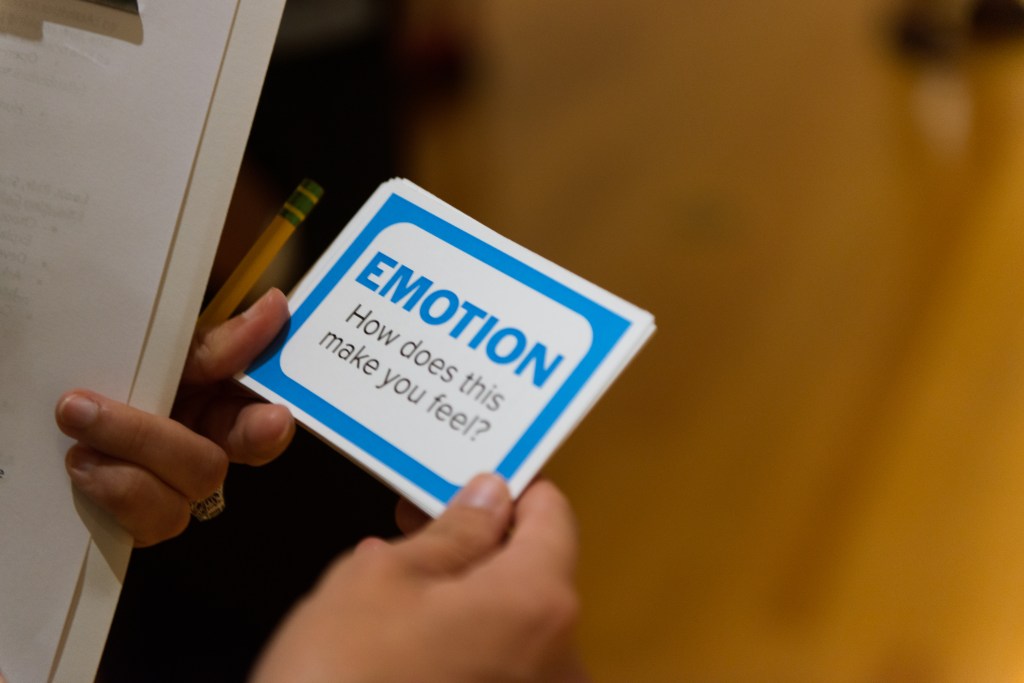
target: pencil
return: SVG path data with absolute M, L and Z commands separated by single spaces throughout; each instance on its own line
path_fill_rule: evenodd
M 295 230 L 315 206 L 323 194 L 322 188 L 312 180 L 304 179 L 298 186 L 275 217 L 247 253 L 201 314 L 197 323 L 197 329 L 202 330 L 218 325 L 228 319 L 265 271 Z
M 305 178 L 298 186 L 275 217 L 239 263 L 227 280 L 200 315 L 197 324 L 197 330 L 209 329 L 227 320 L 264 272 L 296 229 L 316 205 L 323 194 L 323 189 L 314 181 Z M 203 500 L 189 502 L 191 515 L 204 522 L 217 516 L 226 508 L 222 487 Z

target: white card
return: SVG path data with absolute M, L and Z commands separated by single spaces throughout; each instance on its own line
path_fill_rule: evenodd
M 478 472 L 496 472 L 507 480 L 513 495 L 518 495 L 655 329 L 651 315 L 499 235 L 406 180 L 390 180 L 379 187 L 295 289 L 290 298 L 291 322 L 272 346 L 239 380 L 269 401 L 287 405 L 300 423 L 429 513 L 437 516 L 450 498 Z

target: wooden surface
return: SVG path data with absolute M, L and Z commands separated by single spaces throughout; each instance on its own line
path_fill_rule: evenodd
M 807 0 L 711 2 L 498 0 L 479 4 L 479 69 L 473 86 L 456 100 L 421 111 L 412 137 L 411 178 L 490 226 L 656 314 L 660 331 L 556 456 L 548 471 L 569 493 L 580 516 L 583 548 L 579 576 L 584 602 L 581 648 L 597 681 L 813 681 L 1002 682 L 1024 678 L 1024 76 L 1024 43 L 972 48 L 944 67 L 899 59 L 883 32 L 896 7 L 879 2 L 819 3 Z

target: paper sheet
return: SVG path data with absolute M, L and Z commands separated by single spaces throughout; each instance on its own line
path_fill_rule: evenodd
M 91 537 L 86 522 L 93 518 L 93 536 L 113 552 L 128 542 L 97 513 L 71 495 L 62 457 L 70 442 L 56 430 L 51 411 L 62 390 L 84 385 L 125 401 L 129 398 L 165 272 L 193 172 L 210 173 L 210 167 L 193 166 L 239 3 L 192 0 L 141 5 L 141 17 L 75 0 L 0 0 L 0 257 L 0 530 L 0 668 L 11 683 L 49 679 Z M 166 396 L 167 378 L 178 376 L 181 354 L 148 362 L 165 381 L 150 394 Z M 233 146 L 215 189 L 229 193 L 241 150 Z M 82 588 L 93 589 L 96 570 L 115 575 L 117 568 L 100 553 L 92 552 L 93 574 L 85 573 Z M 198 225 L 207 232 L 219 230 L 219 217 L 208 203 Z M 171 315 L 180 315 L 195 296 L 173 297 L 165 293 Z M 264 68 L 271 41 L 261 37 Z M 178 269 L 195 274 L 195 259 Z M 247 131 L 251 108 L 238 122 Z M 98 577 L 109 591 L 110 576 Z

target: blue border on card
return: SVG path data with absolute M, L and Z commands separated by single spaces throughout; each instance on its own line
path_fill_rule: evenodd
M 249 376 L 345 438 L 445 504 L 459 488 L 330 403 L 286 375 L 281 368 L 281 353 L 288 342 L 382 231 L 399 223 L 410 223 L 582 316 L 592 326 L 592 346 L 494 470 L 507 479 L 511 478 L 630 327 L 629 321 L 573 289 L 400 196 L 392 193 L 295 312 L 286 328 L 266 353 L 246 371 Z

